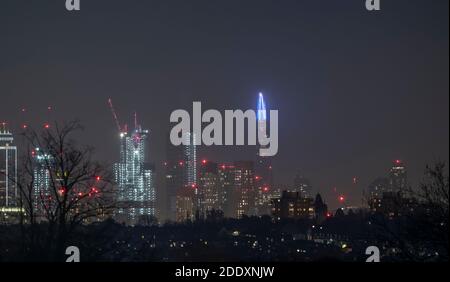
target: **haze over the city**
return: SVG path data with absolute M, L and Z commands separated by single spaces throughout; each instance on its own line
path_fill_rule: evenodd
M 80 119 L 85 128 L 79 142 L 95 146 L 99 159 L 109 163 L 116 162 L 119 156 L 118 134 L 107 101 L 111 96 L 122 123 L 132 124 L 135 110 L 142 126 L 150 130 L 148 159 L 157 165 L 157 195 L 163 190 L 162 171 L 170 113 L 177 108 L 192 111 L 192 101 L 201 101 L 204 109 L 256 109 L 258 93 L 263 91 L 268 109 L 279 109 L 279 150 L 273 162 L 275 184 L 291 186 L 297 171 L 311 180 L 314 191 L 321 193 L 333 209 L 339 203 L 333 191 L 334 187 L 347 196 L 349 205 L 360 205 L 362 192 L 376 177 L 386 175 L 394 159 L 404 160 L 412 186 L 418 184 L 426 164 L 439 160 L 449 161 L 448 1 L 383 1 L 383 13 L 368 13 L 361 0 L 341 1 L 269 1 L 265 0 L 229 1 L 84 1 L 81 13 L 66 13 L 60 1 L 32 1 L 18 0 L 3 2 L 0 11 L 0 121 L 6 121 L 17 135 L 23 122 L 40 128 L 47 121 Z M 199 157 L 221 162 L 255 158 L 256 147 L 200 147 Z M 357 188 L 352 183 L 355 176 L 358 180 Z

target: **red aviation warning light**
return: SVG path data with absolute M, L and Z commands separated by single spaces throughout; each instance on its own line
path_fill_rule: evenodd
M 96 187 L 92 187 L 89 193 L 88 192 L 89 197 L 95 196 L 94 195 L 99 193 L 99 191 Z
M 342 195 L 339 196 L 339 200 L 342 204 L 345 200 L 345 197 Z
M 21 121 L 23 122 L 21 126 L 22 129 L 25 130 L 29 127 L 28 126 L 27 122 L 28 122 L 25 118 Z M 25 107 L 21 108 L 21 112 L 24 116 L 26 111 L 27 111 Z
M 61 187 L 58 191 L 60 195 L 61 195 L 65 194 L 66 190 L 66 188 L 65 187 Z

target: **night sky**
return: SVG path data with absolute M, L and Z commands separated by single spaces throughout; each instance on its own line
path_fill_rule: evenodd
M 263 91 L 268 108 L 279 110 L 279 151 L 274 161 L 275 183 L 290 185 L 297 171 L 310 179 L 316 191 L 320 191 L 331 206 L 336 208 L 337 200 L 332 191 L 333 186 L 348 196 L 349 204 L 360 205 L 361 190 L 377 177 L 385 175 L 393 159 L 402 159 L 406 163 L 411 183 L 417 185 L 426 164 L 438 160 L 449 161 L 449 24 L 447 0 L 409 0 L 381 1 L 382 9 L 379 13 L 365 11 L 364 0 L 330 1 L 314 0 L 159 0 L 137 1 L 115 0 L 81 0 L 81 12 L 67 12 L 63 0 L 3 0 L 0 7 L 0 120 L 7 120 L 17 133 L 22 122 L 27 121 L 39 128 L 47 120 L 71 120 L 78 117 L 86 128 L 80 142 L 96 146 L 98 160 L 111 163 L 117 160 L 119 147 L 116 128 L 107 104 L 108 97 L 112 98 L 122 123 L 132 124 L 132 112 L 137 111 L 140 122 L 150 133 L 148 158 L 158 167 L 160 193 L 166 136 L 169 130 L 169 114 L 178 107 L 191 111 L 193 101 L 201 101 L 204 109 L 247 109 L 256 107 L 258 92 Z M 253 159 L 257 148 L 214 147 L 201 150 L 199 157 L 223 161 Z M 354 175 L 359 179 L 358 187 L 351 186 Z M 46 110 L 49 105 L 54 109 L 49 115 Z

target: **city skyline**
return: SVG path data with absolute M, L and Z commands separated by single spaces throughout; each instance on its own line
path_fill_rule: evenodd
M 156 277 L 200 280 L 234 278 L 292 280 L 305 262 L 350 262 L 361 267 L 377 262 L 412 265 L 401 275 L 415 271 L 418 262 L 434 269 L 449 260 L 449 135 L 449 0 L 321 0 L 159 0 L 137 1 L 113 0 L 2 0 L 0 15 L 0 262 L 126 262 L 126 277 L 141 268 Z M 93 268 L 117 277 L 122 267 L 106 266 Z M 339 264 L 336 274 L 354 275 Z
M 319 193 L 327 199 L 333 210 L 341 207 L 340 195 L 345 195 L 345 201 L 348 206 L 358 206 L 365 205 L 365 192 L 367 192 L 373 181 L 380 177 L 383 177 L 389 173 L 389 163 L 403 162 L 404 159 L 394 158 L 385 161 L 384 166 L 381 171 L 373 172 L 372 177 L 364 180 L 367 185 L 359 183 L 361 179 L 357 174 L 347 174 L 349 178 L 344 187 L 337 185 L 331 185 L 331 187 L 322 187 L 314 184 L 315 179 L 303 172 L 311 169 L 307 167 L 303 168 L 294 167 L 288 172 L 293 178 L 278 178 L 274 183 L 275 188 L 283 190 L 295 190 L 295 179 L 298 173 L 302 172 L 303 176 L 309 181 L 311 181 L 310 185 L 313 187 L 311 191 L 314 195 Z M 230 163 L 241 160 L 250 160 L 255 161 L 255 165 L 258 165 L 258 161 L 265 158 L 270 159 L 269 164 L 274 160 L 277 161 L 277 156 L 264 158 L 258 157 L 257 146 L 244 146 L 244 149 L 238 148 L 241 153 L 244 152 L 244 157 L 235 159 L 227 158 L 215 159 L 206 155 L 212 153 L 214 156 L 215 151 L 220 151 L 222 148 L 215 146 L 206 146 L 202 145 L 196 146 L 179 146 L 181 147 L 189 147 L 195 154 L 195 161 L 185 162 L 196 171 L 195 166 L 199 166 L 202 160 L 209 160 L 220 163 Z M 153 155 L 148 154 L 149 150 L 145 150 L 143 157 L 148 160 L 147 163 L 156 164 L 153 169 L 152 182 L 156 184 L 156 193 L 160 195 L 164 195 L 165 182 L 160 179 L 164 173 L 157 174 L 157 171 L 163 172 L 168 157 L 163 157 L 160 164 L 152 159 Z M 18 137 L 24 130 L 33 129 L 45 129 L 50 127 L 52 123 L 50 119 L 45 119 L 44 123 L 28 122 L 30 123 L 10 122 L 17 125 L 15 127 Z M 183 176 L 187 182 L 194 184 L 193 176 L 198 173 L 194 172 Z M 417 186 L 420 180 L 413 176 L 406 185 Z M 261 106 L 259 99 L 256 107 L 258 115 L 258 122 L 261 115 L 259 108 Z M 442 157 L 431 160 L 429 163 L 422 164 L 422 168 L 434 161 L 442 161 Z M 117 159 L 113 159 L 110 165 L 113 167 L 122 154 L 118 154 Z M 161 205 L 161 201 L 156 200 L 158 210 L 165 209 Z M 45 110 L 51 115 L 54 109 L 51 105 Z M 4 127 L 10 129 L 10 123 L 2 121 Z M 114 119 L 110 119 L 110 127 L 114 127 Z M 151 147 L 152 142 L 148 139 L 146 147 Z M 181 159 L 187 159 L 189 154 L 185 151 L 186 156 Z M 237 149 L 235 146 L 230 148 L 232 151 Z M 144 140 L 150 131 L 146 131 Z M 16 133 L 10 130 L 10 134 L 15 135 Z M 256 96 L 260 99 L 261 92 Z M 277 166 L 275 166 L 274 170 L 276 175 Z M 270 165 L 270 173 L 272 173 L 272 166 Z M 358 190 L 348 190 L 356 187 Z M 124 128 L 129 127 L 125 122 Z M 83 143 L 82 137 L 78 142 Z M 158 181 L 153 178 L 156 174 Z M 61 121 L 54 120 L 54 122 L 61 123 Z M 113 144 L 118 140 L 111 140 Z M 257 130 L 261 130 L 260 124 Z M 410 163 L 405 162 L 409 167 Z M 271 186 L 265 183 L 264 186 Z M 263 171 L 258 174 L 264 174 Z M 167 130 L 171 127 L 168 125 Z M 32 126 L 36 123 L 36 127 Z M 18 150 L 20 155 L 20 147 Z M 169 146 L 169 143 L 164 146 Z
M 156 173 L 154 165 L 148 162 L 145 149 L 148 145 L 149 130 L 142 129 L 137 119 L 137 113 L 134 114 L 134 129 L 129 130 L 127 125 L 121 126 L 111 100 L 108 100 L 118 127 L 117 136 L 120 140 L 120 158 L 110 168 L 114 174 L 119 209 L 115 215 L 115 219 L 133 225 L 146 216 L 158 216 L 160 220 L 180 220 L 193 219 L 195 214 L 199 212 L 204 216 L 211 208 L 204 208 L 208 206 L 220 210 L 227 216 L 239 218 L 243 215 L 272 215 L 270 202 L 286 192 L 297 193 L 303 199 L 313 199 L 321 192 L 313 190 L 309 179 L 297 173 L 290 186 L 273 183 L 272 166 L 272 157 L 260 156 L 258 149 L 253 159 L 246 160 L 242 159 L 234 160 L 232 165 L 226 165 L 224 161 L 198 157 L 195 142 L 195 135 L 188 133 L 185 138 L 190 139 L 190 145 L 173 146 L 170 142 L 166 144 L 167 156 L 163 165 L 164 169 L 161 173 L 165 179 L 157 194 L 154 180 Z M 393 160 L 388 173 L 377 178 L 368 186 L 361 189 L 360 203 L 349 203 L 347 194 L 333 187 L 333 198 L 325 198 L 326 201 L 332 202 L 337 199 L 338 204 L 332 207 L 331 211 L 350 208 L 359 209 L 372 208 L 369 199 L 380 199 L 385 192 L 406 194 L 410 184 L 407 177 L 407 170 L 403 161 L 398 159 Z M 262 93 L 258 94 L 257 112 L 258 130 L 265 131 L 266 121 L 266 108 Z M 36 181 L 34 194 L 38 200 L 42 189 L 49 189 L 41 185 L 48 182 L 45 178 L 45 170 L 40 171 L 38 166 L 35 175 Z M 221 175 L 228 167 L 232 169 L 233 182 L 226 187 Z M 183 206 L 188 202 L 189 210 L 180 212 L 189 216 L 179 215 L 178 197 L 180 192 L 184 199 Z M 38 163 L 48 156 L 36 147 L 31 153 Z M 8 138 L 4 139 L 12 144 L 13 134 L 3 122 L 1 133 Z M 215 165 L 215 173 L 209 168 L 212 178 L 205 180 L 204 169 Z M 52 123 L 44 123 L 42 130 L 52 130 Z M 355 188 L 359 182 L 355 176 L 352 181 Z M 18 151 L 15 145 L 11 150 Z M 11 180 L 14 187 L 16 180 Z M 24 130 L 30 130 L 28 125 Z
M 280 111 L 280 149 L 274 161 L 274 181 L 291 186 L 298 171 L 310 180 L 315 191 L 320 191 L 334 208 L 339 204 L 333 193 L 334 186 L 347 195 L 349 202 L 357 204 L 361 193 L 374 179 L 387 173 L 391 160 L 400 159 L 407 163 L 411 184 L 417 186 L 426 165 L 440 158 L 448 162 L 448 28 L 446 24 L 447 1 L 419 2 L 409 6 L 401 1 L 390 3 L 385 12 L 377 16 L 367 13 L 359 2 L 329 3 L 329 11 L 324 13 L 319 4 L 311 1 L 287 1 L 282 4 L 274 4 L 269 1 L 248 1 L 242 5 L 226 1 L 214 6 L 204 1 L 189 4 L 178 1 L 127 4 L 127 13 L 122 13 L 120 1 L 108 1 L 110 8 L 105 11 L 100 3 L 87 3 L 82 13 L 68 16 L 60 11 L 60 6 L 49 3 L 44 11 L 31 14 L 27 11 L 40 11 L 37 3 L 7 2 L 1 12 L 1 33 L 6 40 L 1 52 L 0 119 L 12 124 L 16 133 L 26 121 L 38 128 L 49 121 L 79 118 L 86 128 L 84 135 L 96 149 L 98 159 L 113 164 L 118 158 L 116 132 L 106 101 L 110 97 L 114 100 L 121 118 L 137 111 L 143 124 L 151 130 L 148 156 L 158 172 L 163 170 L 165 138 L 168 131 L 170 112 L 178 108 L 189 108 L 193 101 L 201 101 L 208 108 L 255 108 L 255 94 L 264 92 L 266 103 Z M 251 148 L 202 148 L 197 157 L 230 162 L 239 159 L 253 159 L 255 150 Z M 46 44 L 33 45 L 38 35 L 47 40 Z M 159 172 L 157 186 L 162 188 L 163 181 Z M 359 182 L 356 191 L 352 181 L 356 176 Z M 88 48 L 82 41 L 97 43 Z M 115 20 L 117 15 L 124 19 L 120 23 Z M 101 11 L 102 22 L 95 17 Z M 118 43 L 117 37 L 128 39 Z M 61 23 L 53 26 L 52 19 Z M 73 50 L 69 55 L 64 50 Z

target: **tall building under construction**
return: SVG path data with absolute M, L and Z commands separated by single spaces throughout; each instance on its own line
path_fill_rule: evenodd
M 151 216 L 155 215 L 155 179 L 154 167 L 147 163 L 145 158 L 146 150 L 146 140 L 148 136 L 148 130 L 144 130 L 138 125 L 131 133 L 123 131 L 120 134 L 120 161 L 114 165 L 114 169 L 115 181 L 118 187 L 117 200 L 118 204 L 117 219 L 131 225 L 135 224 L 145 217 Z
M 138 123 L 136 113 L 135 115 L 134 130 L 129 131 L 127 126 L 121 126 L 111 100 L 109 99 L 109 104 L 118 129 L 120 141 L 120 153 L 119 162 L 115 163 L 113 168 L 115 181 L 117 188 L 117 210 L 115 214 L 116 221 L 131 225 L 139 224 L 139 222 L 146 222 L 148 218 L 156 215 L 155 204 L 156 199 L 155 178 L 155 167 L 146 161 L 147 148 L 146 143 L 149 132 L 141 127 Z

